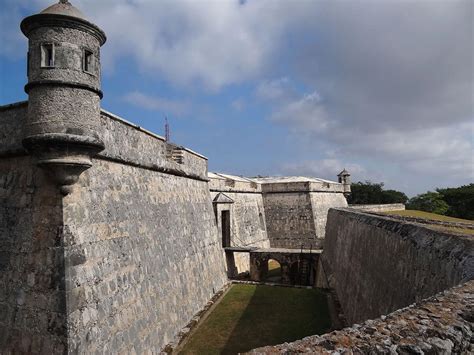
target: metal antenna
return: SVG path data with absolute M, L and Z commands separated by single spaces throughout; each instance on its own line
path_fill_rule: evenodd
M 167 116 L 165 116 L 165 138 L 166 142 L 169 142 L 170 140 L 170 127 L 169 125 Z

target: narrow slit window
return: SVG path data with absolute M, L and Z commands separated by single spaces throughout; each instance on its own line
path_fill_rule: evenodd
M 49 43 L 50 44 L 43 44 L 41 47 L 41 66 L 44 67 L 54 67 L 54 45 Z
M 89 50 L 84 50 L 84 63 L 83 68 L 85 72 L 92 73 L 93 71 L 93 52 Z
M 30 53 L 28 50 L 27 57 L 27 77 L 29 77 L 30 71 Z

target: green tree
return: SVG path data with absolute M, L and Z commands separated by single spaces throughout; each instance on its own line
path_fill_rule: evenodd
M 474 184 L 473 183 L 455 188 L 447 188 L 441 189 L 439 188 L 435 190 L 442 195 L 444 201 L 450 206 L 446 214 L 450 216 L 459 218 L 468 219 L 474 220 Z
M 384 183 L 372 183 L 371 181 L 359 182 L 361 181 L 351 184 L 351 194 L 348 199 L 348 204 L 377 204 L 400 203 L 406 203 L 408 197 L 402 192 L 394 190 L 383 190 Z
M 382 203 L 388 204 L 393 203 L 401 203 L 405 204 L 408 200 L 408 198 L 406 194 L 402 192 L 394 190 L 384 190 L 382 194 Z
M 408 209 L 413 210 L 417 210 L 434 213 L 442 215 L 446 214 L 450 206 L 443 200 L 443 195 L 437 192 L 428 191 L 427 193 L 420 194 L 410 199 L 406 207 Z

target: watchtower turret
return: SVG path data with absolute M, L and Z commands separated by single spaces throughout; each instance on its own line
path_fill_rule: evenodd
M 347 198 L 351 193 L 351 182 L 350 173 L 345 169 L 344 169 L 337 175 L 338 177 L 338 182 L 342 184 L 343 184 L 344 192 L 345 197 Z
M 84 15 L 67 0 L 62 0 L 37 14 L 26 18 L 21 22 L 21 30 L 29 40 L 28 53 L 28 82 L 24 89 L 29 96 L 28 113 L 23 144 L 30 153 L 38 158 L 38 165 L 47 169 L 60 187 L 63 194 L 68 194 L 82 172 L 92 166 L 91 158 L 105 147 L 98 133 L 100 115 L 101 83 L 100 48 L 106 41 L 105 33 L 98 27 L 85 19 Z

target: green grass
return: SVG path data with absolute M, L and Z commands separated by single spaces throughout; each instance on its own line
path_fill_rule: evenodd
M 383 212 L 383 213 L 403 216 L 421 218 L 447 222 L 464 223 L 474 224 L 474 221 L 470 220 L 461 219 L 447 216 L 431 213 L 422 211 L 414 210 L 402 210 L 398 211 L 393 211 Z
M 260 285 L 234 285 L 203 323 L 196 330 L 179 354 L 234 354 L 247 351 L 260 346 L 277 344 L 289 341 L 293 341 L 309 335 L 326 333 L 330 328 L 331 324 L 326 295 L 321 290 L 285 287 L 276 287 Z
M 448 222 L 461 223 L 465 223 L 474 225 L 474 221 L 456 218 L 437 214 L 422 211 L 414 210 L 402 210 L 398 211 L 393 211 L 383 212 L 384 214 L 391 215 L 397 215 L 401 216 L 421 218 L 439 221 Z M 474 235 L 474 229 L 462 228 L 462 227 L 434 225 L 428 225 L 429 227 L 434 229 L 448 232 L 452 232 L 464 234 Z

